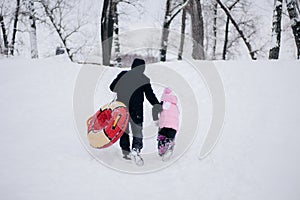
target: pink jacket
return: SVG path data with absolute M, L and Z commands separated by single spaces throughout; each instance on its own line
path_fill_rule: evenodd
M 162 128 L 166 127 L 167 128 L 172 128 L 178 131 L 179 125 L 179 110 L 177 105 L 178 101 L 177 97 L 175 95 L 171 94 L 172 90 L 168 88 L 166 88 L 162 96 L 163 106 L 163 110 L 160 114 L 159 121 L 159 127 Z

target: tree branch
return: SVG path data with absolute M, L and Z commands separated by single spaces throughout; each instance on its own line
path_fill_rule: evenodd
M 172 13 L 175 9 L 176 8 L 178 7 L 178 10 L 173 14 L 171 14 L 171 16 L 169 20 L 168 21 L 169 25 L 177 15 L 187 6 L 190 0 L 185 0 L 185 2 L 175 7 L 171 12 Z
M 240 2 L 240 0 L 236 0 L 232 5 L 227 8 L 230 10 L 232 10 L 235 6 L 236 4 Z
M 70 47 L 69 49 L 66 42 L 66 38 L 62 35 L 61 29 L 56 23 L 53 15 L 52 8 L 49 12 L 49 9 L 47 5 L 45 4 L 44 0 L 41 0 L 40 2 L 42 5 L 48 18 L 49 18 L 54 28 L 58 34 L 59 38 L 60 38 L 66 50 L 68 56 L 71 61 L 73 62 L 73 58 L 71 53 L 70 52 Z
M 244 33 L 240 28 L 237 23 L 234 19 L 229 10 L 221 1 L 222 0 L 216 0 L 217 2 L 229 18 L 232 23 L 242 38 L 248 50 L 250 55 L 253 60 L 256 60 L 256 51 L 253 51 L 252 48 L 251 44 L 249 42 Z

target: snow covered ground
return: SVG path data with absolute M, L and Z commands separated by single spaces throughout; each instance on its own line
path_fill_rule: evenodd
M 34 60 L 19 58 L 0 58 L 0 128 L 1 132 L 0 159 L 0 199 L 11 200 L 20 199 L 24 200 L 43 199 L 124 199 L 128 200 L 143 199 L 226 199 L 247 199 L 298 200 L 300 195 L 299 187 L 300 183 L 300 145 L 300 129 L 298 125 L 300 118 L 300 101 L 299 78 L 300 70 L 298 61 L 242 61 L 214 62 L 224 83 L 226 99 L 226 116 L 222 136 L 212 153 L 202 161 L 198 159 L 203 137 L 199 134 L 190 148 L 171 165 L 155 172 L 136 175 L 115 170 L 100 163 L 87 152 L 76 129 L 73 112 L 73 92 L 81 66 L 66 61 L 62 57 Z M 206 130 L 209 123 L 210 113 L 210 101 L 200 79 L 198 84 L 193 90 L 198 93 L 200 124 L 200 132 Z M 106 70 L 109 76 L 99 82 L 100 86 L 115 76 L 119 70 L 110 68 Z M 117 145 L 110 148 L 116 157 L 120 156 Z M 145 164 L 160 161 L 153 156 L 153 160 L 145 159 Z M 95 102 L 100 102 L 99 89 L 95 94 Z M 187 74 L 191 82 L 196 81 L 192 74 Z M 113 95 L 106 91 L 108 100 Z M 167 63 L 168 68 L 177 63 Z M 145 152 L 151 151 L 151 147 L 147 146 Z M 176 142 L 180 143 L 179 134 Z M 134 167 L 130 162 L 126 165 Z

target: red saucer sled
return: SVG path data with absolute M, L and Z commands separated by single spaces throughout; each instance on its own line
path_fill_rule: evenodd
M 114 101 L 105 105 L 91 117 L 87 121 L 88 132 L 87 134 L 90 145 L 95 148 L 99 148 L 99 149 L 108 147 L 115 143 L 124 133 L 128 125 L 129 118 L 129 114 L 125 105 L 121 102 L 117 101 Z

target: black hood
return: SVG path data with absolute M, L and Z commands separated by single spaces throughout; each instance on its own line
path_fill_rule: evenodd
M 135 58 L 132 64 L 131 69 L 134 69 L 143 73 L 145 70 L 145 60 L 137 58 Z

